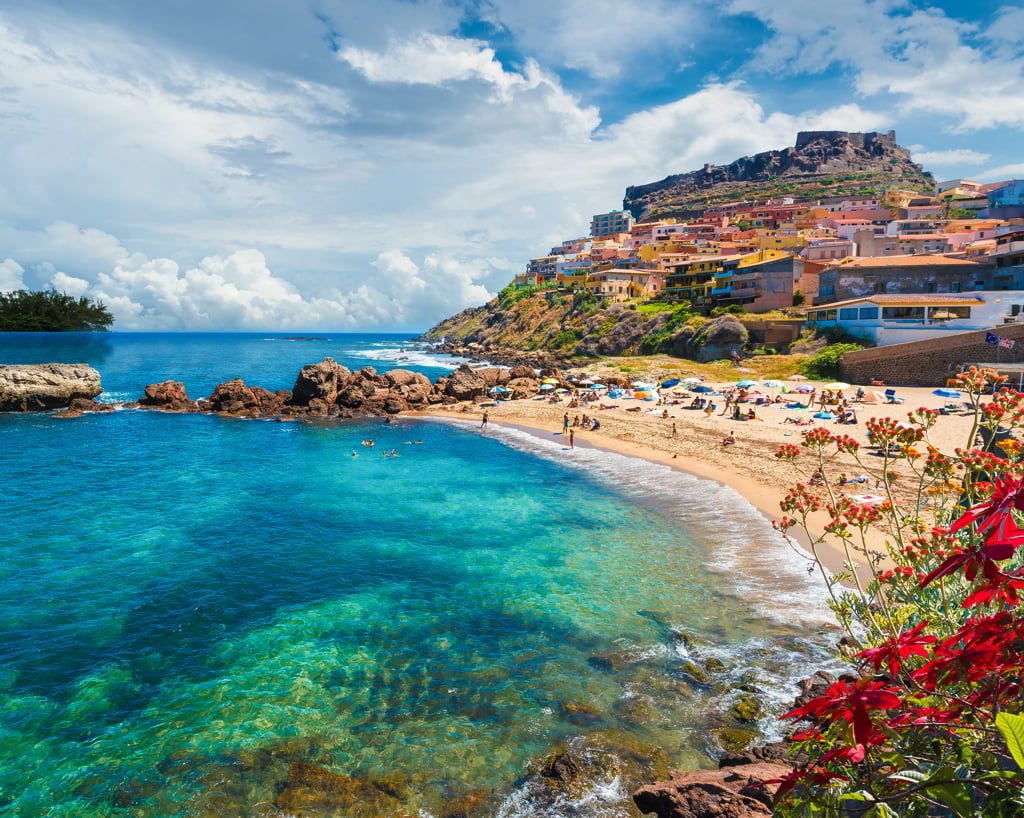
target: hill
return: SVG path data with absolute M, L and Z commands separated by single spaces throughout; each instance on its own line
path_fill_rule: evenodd
M 732 350 L 742 348 L 750 337 L 742 322 L 731 314 L 709 319 L 693 314 L 688 304 L 647 304 L 631 308 L 625 304 L 602 305 L 589 293 L 579 293 L 574 296 L 553 291 L 532 292 L 508 289 L 487 304 L 466 310 L 441 322 L 426 332 L 423 338 L 433 341 L 445 340 L 455 347 L 477 345 L 483 350 L 543 353 L 545 357 L 564 360 L 576 357 L 667 354 L 703 361 L 727 358 Z
M 890 187 L 931 192 L 934 186 L 934 178 L 911 159 L 910 151 L 896 143 L 895 133 L 857 133 L 838 131 L 811 131 L 798 133 L 795 146 L 744 157 L 724 166 L 707 164 L 700 170 L 669 176 L 660 181 L 627 188 L 622 206 L 639 218 L 672 216 L 690 218 L 709 208 L 725 203 L 781 196 L 815 199 L 843 195 L 878 195 Z

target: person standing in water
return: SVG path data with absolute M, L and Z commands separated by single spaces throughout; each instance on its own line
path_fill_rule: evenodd
M 481 423 L 481 428 L 485 428 L 487 426 L 489 418 L 488 412 L 485 410 L 483 413 Z
M 569 432 L 570 421 L 568 413 L 565 413 L 563 417 L 563 428 L 562 433 L 565 434 Z
M 569 429 L 569 439 L 570 449 L 574 449 L 574 431 L 573 429 Z

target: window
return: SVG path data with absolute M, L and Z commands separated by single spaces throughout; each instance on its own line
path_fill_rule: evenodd
M 962 282 L 952 282 L 950 285 L 950 293 L 958 293 L 962 291 Z
M 819 288 L 819 296 L 831 296 L 835 295 L 835 284 L 822 284 Z
M 857 320 L 858 316 L 858 308 L 844 308 L 839 311 L 839 320 Z
M 1022 305 L 1018 304 L 1011 305 L 1011 316 L 1017 316 L 1020 314 Z
M 935 293 L 937 290 L 937 285 L 935 281 L 931 281 L 926 283 L 926 293 Z
M 968 319 L 971 315 L 971 308 L 968 306 L 943 306 L 941 307 L 934 307 L 930 308 L 929 317 L 934 320 Z
M 860 309 L 860 314 L 859 316 L 861 320 L 876 319 L 878 318 L 878 307 L 864 307 Z
M 925 316 L 925 307 L 883 307 L 882 312 L 882 316 L 883 320 L 924 320 Z

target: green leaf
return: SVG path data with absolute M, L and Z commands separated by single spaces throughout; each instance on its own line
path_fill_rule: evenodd
M 958 815 L 968 818 L 974 814 L 970 790 L 966 784 L 950 783 L 929 788 L 931 795 L 938 801 L 951 809 Z M 947 765 L 934 771 L 928 780 L 947 780 L 955 776 L 954 771 Z
M 1024 716 L 1002 712 L 996 716 L 996 725 L 1002 734 L 1012 756 L 1019 767 L 1024 769 Z

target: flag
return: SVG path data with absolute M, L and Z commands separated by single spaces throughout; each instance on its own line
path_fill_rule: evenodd
M 998 343 L 1000 347 L 1007 349 L 1012 349 L 1016 343 L 1013 339 L 1005 338 L 1001 338 Z
M 985 342 L 986 344 L 997 345 L 999 340 L 998 337 L 995 333 L 991 332 L 986 332 Z

